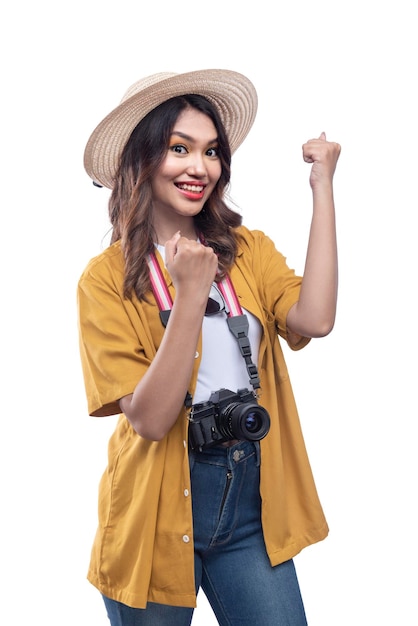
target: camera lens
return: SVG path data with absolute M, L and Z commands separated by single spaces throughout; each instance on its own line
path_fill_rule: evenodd
M 231 439 L 236 439 L 258 441 L 266 436 L 270 427 L 270 419 L 266 410 L 262 407 L 255 403 L 240 403 L 236 402 L 228 405 L 221 414 L 219 422 L 219 428 L 223 435 Z
M 260 416 L 257 411 L 252 411 L 246 416 L 245 421 L 245 428 L 251 433 L 259 431 L 261 427 L 262 423 L 262 421 Z

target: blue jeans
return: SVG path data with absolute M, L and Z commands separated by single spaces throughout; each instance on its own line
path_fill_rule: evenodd
M 194 531 L 196 592 L 202 588 L 221 626 L 306 626 L 307 622 L 293 560 L 271 567 L 265 548 L 260 517 L 261 505 L 259 490 L 259 468 L 260 462 L 258 442 L 240 442 L 228 448 L 218 446 L 190 453 L 190 460 Z M 135 609 L 104 597 L 111 626 L 190 626 L 194 609 L 149 603 L 146 609 Z

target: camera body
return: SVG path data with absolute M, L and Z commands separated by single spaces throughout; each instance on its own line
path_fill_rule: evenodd
M 258 441 L 266 436 L 270 427 L 270 418 L 268 412 L 258 404 L 255 394 L 247 389 L 240 389 L 235 393 L 227 389 L 223 388 L 212 393 L 208 401 L 193 405 L 190 417 L 189 430 L 189 442 L 192 449 L 200 449 L 235 439 L 241 440 Z

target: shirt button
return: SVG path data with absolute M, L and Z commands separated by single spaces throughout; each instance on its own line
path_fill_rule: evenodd
M 187 535 L 183 535 L 183 539 L 184 543 L 188 543 L 190 540 L 189 536 Z
M 197 350 L 195 353 L 195 359 L 199 358 L 199 353 Z
M 184 496 L 188 497 L 187 496 L 189 495 L 189 491 L 188 489 L 184 489 Z

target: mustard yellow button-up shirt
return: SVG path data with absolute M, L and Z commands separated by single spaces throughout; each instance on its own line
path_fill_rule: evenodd
M 195 607 L 193 528 L 188 450 L 188 420 L 184 409 L 168 434 L 161 442 L 145 440 L 138 435 L 124 416 L 120 415 L 116 428 L 109 442 L 108 463 L 99 486 L 98 527 L 92 550 L 88 580 L 106 596 L 135 608 L 145 608 L 147 601 L 178 606 Z M 287 312 L 298 299 L 301 280 L 289 267 L 270 239 L 261 232 L 239 227 L 239 251 L 230 275 L 242 307 L 257 317 L 263 329 L 258 364 L 262 394 L 258 402 L 268 410 L 271 420 L 270 432 L 261 442 L 261 476 L 262 520 L 266 547 L 272 567 L 291 558 L 305 547 L 327 537 L 328 528 L 317 493 L 305 447 L 296 406 L 278 335 L 285 341 Z M 164 332 L 157 305 L 151 293 L 149 303 L 123 299 L 124 260 L 119 243 L 115 243 L 88 264 L 79 281 L 78 292 L 80 348 L 89 412 L 93 417 L 120 413 L 118 399 L 132 392 L 154 358 Z M 196 358 L 189 390 L 193 396 L 201 358 Z M 157 255 L 173 299 L 174 289 L 161 257 Z M 309 340 L 303 337 L 295 349 L 303 348 Z M 196 351 L 201 354 L 201 338 Z

